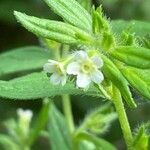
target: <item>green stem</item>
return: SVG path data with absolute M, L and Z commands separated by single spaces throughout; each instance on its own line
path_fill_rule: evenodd
M 131 150 L 131 144 L 133 140 L 132 134 L 128 120 L 125 110 L 124 105 L 122 101 L 122 98 L 119 90 L 115 87 L 113 89 L 114 94 L 113 92 L 113 100 L 116 110 L 118 114 L 118 116 L 120 123 L 121 127 L 124 137 L 126 143 L 128 148 L 128 150 L 130 149 Z
M 67 95 L 63 95 L 62 98 L 63 109 L 66 120 L 69 128 L 71 134 L 74 130 L 74 124 L 72 112 L 71 103 L 70 96 L 66 94 Z M 62 50 L 63 52 L 62 53 L 64 57 L 67 53 L 69 49 L 69 47 L 65 45 L 63 45 Z M 62 57 L 60 55 L 60 48 L 58 52 L 57 52 L 59 56 L 57 56 L 57 58 L 60 57 L 58 58 Z
M 71 105 L 70 96 L 68 95 L 63 95 L 62 98 L 63 107 L 64 115 L 65 115 L 68 126 L 71 133 L 74 131 L 74 123 L 73 118 Z

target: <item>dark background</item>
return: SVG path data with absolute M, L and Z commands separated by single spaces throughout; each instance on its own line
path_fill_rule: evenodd
M 23 28 L 20 24 L 18 24 L 13 15 L 13 11 L 15 10 L 27 13 L 27 14 L 45 18 L 58 19 L 56 15 L 52 13 L 46 4 L 41 0 L 0 0 L 0 53 L 9 50 L 13 48 L 25 46 L 30 45 L 40 45 L 37 37 Z M 112 19 L 138 20 L 150 21 L 149 8 L 150 10 L 150 0 L 106 0 L 100 1 L 96 0 L 92 2 L 97 6 L 102 3 L 106 14 L 106 15 Z M 12 101 L 10 100 L 8 101 L 1 99 L 0 104 L 0 129 L 1 133 L 6 131 L 2 121 L 9 119 L 8 118 L 16 116 L 15 110 L 19 107 L 28 108 L 33 110 L 37 114 L 41 107 L 41 101 Z M 77 125 L 85 115 L 85 114 L 98 105 L 101 105 L 102 102 L 98 100 L 94 100 L 87 97 L 72 97 L 73 110 L 75 118 Z M 127 111 L 132 128 L 136 127 L 143 121 L 147 122 L 150 118 L 150 102 L 138 101 L 139 105 L 137 109 L 133 110 L 129 110 L 127 107 Z M 112 125 L 110 131 L 103 135 L 106 139 L 114 143 L 118 148 L 120 150 L 124 149 L 124 145 L 120 128 L 118 121 L 115 121 Z M 46 141 L 42 139 L 38 139 L 38 146 L 34 146 L 34 150 L 42 149 L 46 150 L 48 146 Z M 60 102 L 57 102 L 59 106 Z

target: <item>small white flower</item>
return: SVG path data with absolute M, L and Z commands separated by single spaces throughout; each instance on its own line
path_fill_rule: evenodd
M 52 60 L 48 60 L 48 64 L 47 62 L 43 67 L 44 71 L 48 73 L 51 73 L 52 74 L 50 78 L 50 82 L 55 85 L 60 85 L 58 84 L 65 85 L 66 83 L 67 78 L 66 74 L 63 64 L 60 63 L 60 62 Z
M 17 108 L 17 113 L 19 118 L 18 119 L 18 126 L 20 129 L 22 133 L 23 134 L 25 135 L 23 136 L 27 136 L 29 133 L 30 128 L 30 124 L 33 114 L 31 110 L 24 110 L 20 108 L 18 110 Z
M 20 118 L 26 122 L 30 122 L 32 118 L 33 114 L 31 110 L 24 110 L 20 108 L 18 110 L 17 108 L 17 113 L 19 117 Z
M 79 51 L 75 53 L 75 61 L 71 63 L 67 66 L 67 72 L 68 74 L 77 75 L 77 78 L 76 85 L 81 88 L 87 88 L 90 84 L 92 82 L 99 84 L 103 81 L 104 77 L 102 73 L 99 69 L 103 66 L 103 62 L 101 58 L 97 56 L 94 56 L 90 58 L 86 52 L 84 51 Z

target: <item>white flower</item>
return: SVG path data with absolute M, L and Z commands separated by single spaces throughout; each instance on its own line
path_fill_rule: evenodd
M 58 84 L 65 85 L 66 83 L 67 78 L 66 74 L 63 64 L 62 64 L 59 62 L 52 60 L 48 60 L 48 64 L 47 62 L 43 67 L 44 71 L 48 73 L 52 73 L 52 74 L 50 78 L 50 82 L 55 85 L 60 85 Z
M 19 118 L 17 119 L 19 119 L 18 122 L 18 126 L 20 129 L 23 135 L 24 133 L 24 136 L 27 136 L 29 133 L 30 128 L 30 124 L 33 114 L 31 110 L 24 110 L 20 108 L 18 110 L 17 108 L 17 113 Z
M 21 125 L 22 126 L 26 126 L 23 128 L 27 128 L 25 127 L 29 126 L 30 123 L 32 118 L 33 114 L 31 110 L 24 110 L 20 108 L 18 110 L 17 108 L 17 113 L 20 121 L 19 121 Z
M 103 81 L 104 77 L 102 73 L 99 69 L 103 66 L 103 62 L 101 58 L 97 56 L 94 56 L 90 58 L 86 52 L 84 51 L 79 51 L 75 53 L 75 61 L 71 63 L 67 66 L 67 72 L 68 74 L 77 75 L 77 79 L 76 84 L 77 86 L 83 88 L 87 88 L 90 84 L 92 82 L 99 84 Z
M 32 118 L 33 114 L 31 110 L 24 110 L 20 108 L 18 110 L 17 108 L 17 113 L 19 117 L 20 118 L 21 118 L 27 122 L 30 122 Z

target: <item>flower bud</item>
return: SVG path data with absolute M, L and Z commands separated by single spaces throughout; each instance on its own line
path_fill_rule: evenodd
M 19 127 L 23 134 L 26 135 L 29 133 L 29 129 L 31 120 L 33 115 L 32 111 L 28 110 L 24 110 L 19 108 L 17 111 L 19 121 L 18 124 L 19 122 Z
M 134 137 L 133 146 L 136 150 L 149 150 L 149 146 L 150 142 L 149 144 L 150 140 L 150 124 L 149 122 L 147 123 L 142 124 L 140 127 L 139 126 Z

